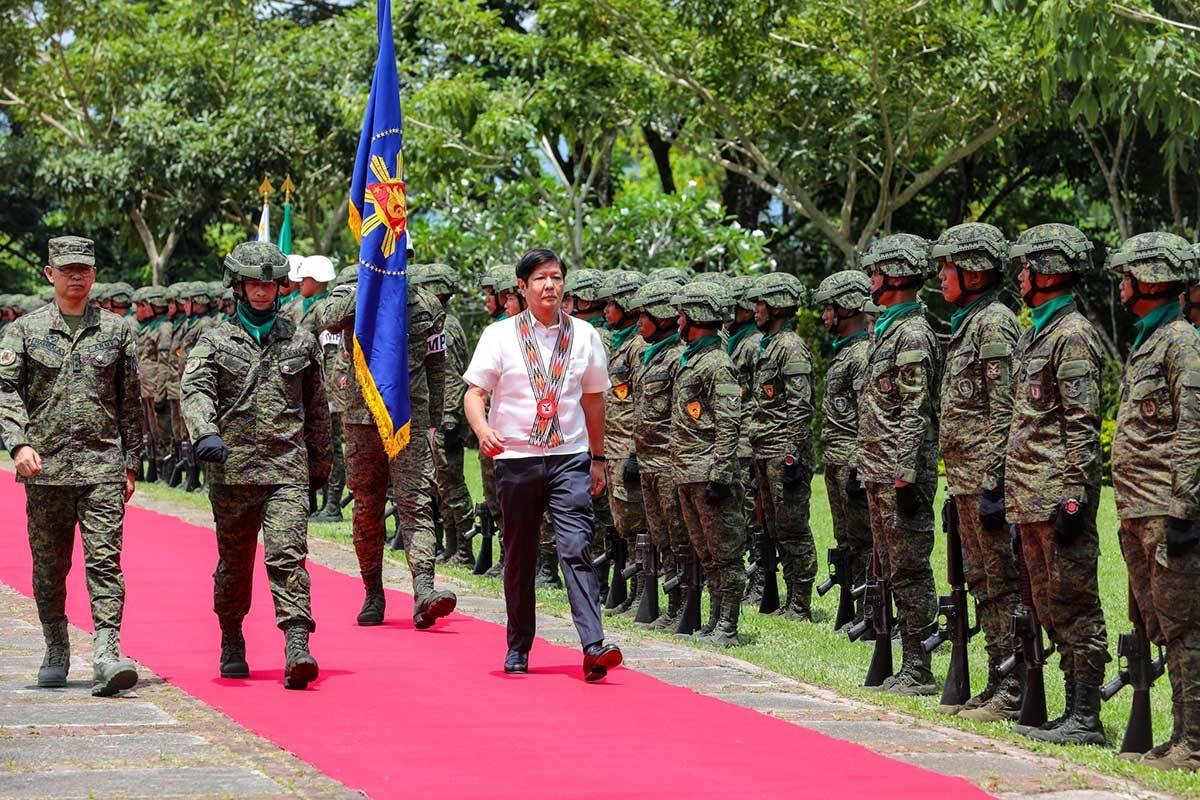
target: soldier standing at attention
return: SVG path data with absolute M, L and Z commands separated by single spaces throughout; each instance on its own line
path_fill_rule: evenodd
M 699 641 L 726 647 L 739 646 L 738 623 L 746 581 L 742 559 L 745 533 L 736 461 L 741 413 L 741 392 L 731 360 L 718 335 L 734 304 L 726 291 L 717 284 L 701 281 L 685 285 L 672 301 L 679 310 L 679 330 L 685 345 L 677 369 L 672 404 L 673 477 L 678 491 L 683 518 L 709 590 L 710 619 L 700 633 Z
M 79 236 L 50 239 L 48 263 L 42 271 L 56 293 L 53 302 L 9 324 L 0 343 L 0 436 L 13 459 L 19 481 L 26 486 L 28 531 L 33 564 L 33 589 L 47 649 L 37 677 L 38 687 L 65 687 L 70 661 L 65 600 L 76 523 L 84 543 L 85 569 L 94 627 L 93 695 L 109 696 L 135 685 L 138 677 L 134 665 L 120 654 L 119 638 L 125 595 L 120 559 L 125 505 L 133 493 L 141 446 L 142 414 L 133 329 L 124 319 L 87 303 L 96 272 L 94 242 Z
M 140 297 L 137 301 L 137 312 L 140 323 L 138 356 L 141 388 L 147 425 L 152 425 L 160 471 L 164 482 L 166 469 L 162 462 L 168 450 L 167 443 L 171 441 L 169 416 L 167 412 L 166 385 L 172 363 L 171 339 L 172 327 L 166 313 L 167 306 L 164 288 L 157 286 L 139 288 Z
M 218 562 L 214 575 L 214 610 L 221 626 L 220 676 L 245 679 L 249 673 L 241 622 L 250 608 L 254 558 L 260 529 L 277 624 L 285 635 L 284 688 L 303 689 L 318 676 L 318 664 L 309 652 L 309 635 L 316 627 L 311 615 L 310 581 L 306 566 L 309 492 L 321 488 L 328 478 L 332 462 L 329 413 L 322 383 L 321 352 L 315 337 L 278 315 L 278 282 L 286 277 L 287 260 L 275 245 L 264 242 L 238 244 L 224 260 L 224 279 L 239 297 L 236 322 L 218 322 L 205 330 L 188 356 L 181 389 L 181 404 L 198 459 L 208 463 L 209 493 L 217 536 Z
M 938 691 L 930 667 L 931 660 L 920 644 L 934 631 L 937 601 L 930 561 L 933 545 L 934 514 L 932 506 L 937 483 L 938 397 L 943 361 L 942 352 L 917 296 L 930 270 L 928 242 L 911 234 L 895 234 L 878 240 L 861 259 L 862 268 L 870 275 L 873 302 L 884 309 L 875 322 L 872 346 L 868 357 L 867 380 L 859 405 L 858 468 L 860 478 L 866 483 L 875 557 L 891 585 L 901 626 L 903 663 L 899 673 L 884 680 L 880 689 L 902 695 L 932 695 Z
M 1182 292 L 1179 299 L 1182 317 L 1200 331 L 1200 243 L 1193 246 L 1197 268 Z
M 629 301 L 630 310 L 639 312 L 639 332 L 646 343 L 634 379 L 634 405 L 637 410 L 633 430 L 637 467 L 647 525 L 654 546 L 661 555 L 662 574 L 670 574 L 683 569 L 690 554 L 690 543 L 679 505 L 678 493 L 672 478 L 671 401 L 675 376 L 683 349 L 678 328 L 678 314 L 669 303 L 682 286 L 674 281 L 646 281 Z M 659 630 L 673 630 L 679 621 L 683 584 L 667 594 L 668 606 L 649 627 Z M 627 614 L 636 616 L 638 595 L 653 588 L 638 573 L 630 590 L 631 604 Z M 690 580 L 684 572 L 684 583 Z
M 976 721 L 1014 720 L 1019 714 L 1024 683 L 1023 663 L 1001 680 L 998 666 L 1014 651 L 1010 626 L 1012 614 L 1020 604 L 1018 574 L 1004 514 L 1004 464 L 1012 412 L 1012 356 L 1020 331 L 1015 314 L 999 299 L 1002 275 L 1008 258 L 1008 245 L 999 229 L 983 223 L 966 223 L 946 230 L 931 250 L 945 300 L 959 309 L 951 318 L 951 336 L 941 390 L 940 444 L 946 471 L 947 491 L 956 510 L 966 583 L 974 599 L 988 659 L 988 683 L 960 709 L 942 709 Z
M 1123 373 L 1112 453 L 1112 478 L 1120 524 L 1121 547 L 1129 572 L 1130 586 L 1150 641 L 1166 647 L 1174 725 L 1171 737 L 1144 756 L 1142 763 L 1161 769 L 1200 770 L 1200 684 L 1194 676 L 1200 675 L 1200 601 L 1196 576 L 1200 573 L 1200 410 L 1200 340 L 1192 324 L 1181 317 L 1177 299 L 1196 273 L 1191 244 L 1171 233 L 1146 233 L 1129 238 L 1109 258 L 1109 269 L 1121 276 L 1120 297 L 1123 306 L 1137 318 L 1137 334 Z
M 457 602 L 455 593 L 435 588 L 435 539 L 433 505 L 436 492 L 431 444 L 432 432 L 440 426 L 444 405 L 445 357 L 444 310 L 434 294 L 410 281 L 407 290 L 408 344 L 406 356 L 410 380 L 411 426 L 413 433 L 407 446 L 390 461 L 360 391 L 351 391 L 348 421 L 352 412 L 355 420 L 344 425 L 348 484 L 354 496 L 353 540 L 365 589 L 364 603 L 356 620 L 362 627 L 382 624 L 386 603 L 382 579 L 383 556 L 386 534 L 384 511 L 389 484 L 405 547 L 406 558 L 413 581 L 413 626 L 422 631 L 453 611 Z M 322 329 L 342 332 L 343 337 L 353 336 L 357 299 L 357 282 L 338 285 L 327 300 L 319 305 L 317 324 Z
M 822 409 L 822 440 L 825 480 L 835 542 L 846 553 L 850 566 L 852 586 L 865 584 L 871 549 L 871 531 L 866 492 L 858 476 L 856 464 L 859 415 L 859 397 L 864 388 L 869 350 L 867 310 L 872 310 L 870 280 L 859 270 L 843 270 L 824 278 L 811 298 L 813 304 L 822 307 L 822 322 L 834 337 L 832 345 L 833 354 L 827 369 Z
M 504 281 L 511 270 L 507 267 L 497 266 L 486 271 L 480 279 L 479 284 L 484 293 L 484 309 L 489 319 L 496 322 L 506 319 L 508 315 L 495 288 L 497 281 Z M 480 449 L 478 453 L 483 497 L 497 531 L 503 531 L 503 524 L 496 486 L 495 478 L 494 461 Z M 490 577 L 501 577 L 503 573 L 503 550 L 498 559 L 485 574 Z
M 756 481 L 767 531 L 778 548 L 788 598 L 781 610 L 785 619 L 811 621 L 811 595 L 817 564 L 809 517 L 814 456 L 811 424 L 813 412 L 812 353 L 794 329 L 794 318 L 805 297 L 805 289 L 794 275 L 780 272 L 760 276 L 745 297 L 755 302 L 755 321 L 762 334 L 754 370 L 754 399 L 750 416 L 750 438 L 755 458 Z
M 444 330 L 446 335 L 444 399 L 441 424 L 436 434 L 433 453 L 439 506 L 445 534 L 445 547 L 439 560 L 452 565 L 471 568 L 474 564 L 471 541 L 465 537 L 473 525 L 474 508 L 464 474 L 464 445 L 470 437 L 470 429 L 466 422 L 463 409 L 463 398 L 467 387 L 462 377 L 469 362 L 469 351 L 465 332 L 456 316 L 449 309 L 449 300 L 458 290 L 458 276 L 454 269 L 444 264 L 431 264 L 410 270 L 410 280 L 426 288 L 436 296 L 445 314 Z
M 1099 715 L 1099 689 L 1109 657 L 1105 623 L 1099 599 L 1097 567 L 1099 541 L 1096 519 L 1101 482 L 1100 411 L 1101 342 L 1091 323 L 1078 311 L 1072 291 L 1077 276 L 1090 268 L 1092 243 L 1074 226 L 1050 223 L 1028 228 L 1010 248 L 1010 256 L 1019 268 L 1018 283 L 1023 300 L 1032 309 L 1033 327 L 1023 332 L 1014 357 L 1014 407 L 1005 467 L 1006 518 L 1017 526 L 1038 617 L 1059 652 L 1067 702 L 1063 715 L 1037 728 L 1018 725 L 1014 730 L 1032 738 L 1059 743 L 1103 743 L 1105 738 Z

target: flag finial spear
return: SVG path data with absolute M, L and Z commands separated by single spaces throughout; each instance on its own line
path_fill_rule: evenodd
M 283 183 L 281 184 L 280 189 L 284 194 L 284 203 L 288 205 L 291 201 L 291 195 L 296 192 L 296 186 L 292 181 L 289 174 L 287 175 Z
M 258 190 L 265 203 L 269 202 L 269 195 L 275 191 L 269 180 L 269 176 L 264 176 L 264 179 Z

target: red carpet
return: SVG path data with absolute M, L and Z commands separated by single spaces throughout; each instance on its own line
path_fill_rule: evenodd
M 500 668 L 506 645 L 503 627 L 455 614 L 427 633 L 412 631 L 410 596 L 389 591 L 388 625 L 364 630 L 352 624 L 362 599 L 360 581 L 310 563 L 317 628 L 312 648 L 321 665 L 321 678 L 303 693 L 282 690 L 282 634 L 275 628 L 264 569 L 256 570 L 254 607 L 246 623 L 251 678 L 242 682 L 217 678 L 219 632 L 211 607 L 211 575 L 216 558 L 212 531 L 134 507 L 127 514 L 123 563 L 128 587 L 123 642 L 127 653 L 175 685 L 338 780 L 375 798 L 679 798 L 794 798 L 798 797 L 981 798 L 987 795 L 965 781 L 934 774 L 835 739 L 623 669 L 598 686 L 582 682 L 579 650 L 538 642 L 532 652 L 530 676 L 505 676 Z M 24 491 L 7 471 L 0 471 L 0 580 L 30 595 L 31 569 L 24 515 Z M 78 538 L 67 600 L 71 623 L 91 627 Z

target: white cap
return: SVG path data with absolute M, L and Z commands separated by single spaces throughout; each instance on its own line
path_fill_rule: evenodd
M 322 255 L 312 255 L 304 258 L 302 263 L 296 271 L 300 278 L 311 278 L 320 283 L 327 283 L 333 281 L 336 277 L 336 271 L 331 260 L 327 257 Z
M 413 235 L 410 228 L 406 228 L 406 257 L 411 261 L 415 256 L 413 244 Z
M 289 269 L 288 278 L 290 282 L 297 283 L 300 281 L 301 277 L 298 270 L 304 261 L 304 256 L 296 254 L 290 254 L 287 256 Z

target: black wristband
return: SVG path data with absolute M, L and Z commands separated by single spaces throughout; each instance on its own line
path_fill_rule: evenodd
M 607 462 L 606 456 L 602 455 L 591 455 L 591 460 L 595 462 L 603 462 L 601 463 Z

